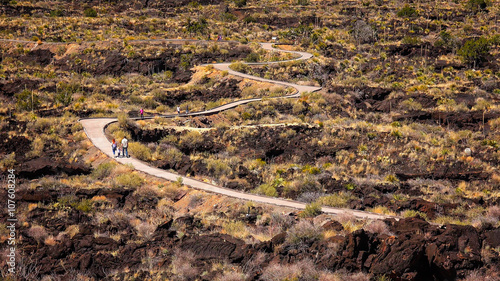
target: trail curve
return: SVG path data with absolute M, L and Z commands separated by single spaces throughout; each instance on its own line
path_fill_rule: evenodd
M 290 200 L 246 193 L 217 186 L 191 178 L 157 168 L 135 158 L 115 158 L 116 161 L 123 164 L 131 164 L 137 170 L 153 176 L 165 179 L 171 181 L 175 181 L 180 177 L 185 185 L 193 188 L 240 199 L 298 209 L 305 209 L 306 204 L 301 202 Z M 105 134 L 105 128 L 112 123 L 117 122 L 117 118 L 89 118 L 80 120 L 80 121 L 88 137 L 95 146 L 108 156 L 112 158 L 111 145 Z M 322 87 L 299 85 L 287 82 L 271 80 L 253 76 L 235 71 L 229 68 L 230 63 L 219 63 L 213 64 L 214 68 L 224 71 L 228 71 L 229 74 L 249 79 L 281 85 L 295 88 L 296 92 L 290 95 L 284 96 L 279 98 L 293 98 L 300 97 L 301 93 L 318 91 Z M 358 218 L 374 219 L 399 218 L 391 216 L 361 211 L 349 209 L 326 207 L 322 207 L 323 212 L 329 214 L 336 214 L 349 213 Z M 179 115 L 182 116 L 193 116 L 214 114 L 225 110 L 233 108 L 239 105 L 262 100 L 261 98 L 255 98 L 236 101 L 209 110 Z M 261 43 L 262 48 L 269 50 L 276 50 L 282 52 L 287 52 L 296 54 L 301 56 L 291 60 L 302 60 L 312 58 L 311 54 L 304 52 L 286 51 L 273 48 L 272 43 Z M 176 114 L 164 115 L 162 117 L 168 118 L 180 116 Z M 266 63 L 256 63 L 259 64 L 268 64 Z M 269 62 L 272 63 L 280 63 L 278 62 Z

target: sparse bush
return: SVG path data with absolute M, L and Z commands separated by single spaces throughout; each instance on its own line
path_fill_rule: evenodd
M 174 256 L 172 260 L 172 271 L 175 275 L 176 278 L 173 280 L 192 280 L 199 275 L 199 270 L 193 266 L 196 259 L 195 255 L 190 251 L 176 250 Z
M 143 238 L 147 241 L 149 241 L 152 237 L 157 227 L 156 225 L 151 224 L 147 222 L 142 222 L 135 226 L 138 235 Z
M 495 219 L 500 220 L 500 207 L 498 206 L 490 206 L 489 208 L 488 206 L 487 216 L 488 216 Z
M 373 221 L 364 227 L 364 231 L 365 230 L 369 232 L 379 234 L 383 234 L 390 235 L 390 232 L 388 227 L 386 223 L 381 220 L 377 220 Z
M 316 226 L 309 222 L 305 220 L 301 220 L 296 224 L 289 229 L 287 233 L 286 241 L 290 244 L 295 245 L 303 244 L 301 243 L 308 244 L 319 240 L 323 237 L 321 230 Z
M 279 213 L 272 213 L 270 217 L 269 224 L 271 226 L 276 226 L 280 228 L 282 230 L 284 230 L 288 228 L 293 224 L 294 220 L 292 217 Z
M 223 231 L 229 235 L 239 238 L 245 238 L 248 234 L 245 223 L 241 221 L 231 221 L 223 224 Z
M 464 279 L 461 280 L 464 281 L 491 281 L 498 280 L 497 277 L 482 273 L 478 271 L 473 271 Z
M 244 281 L 248 278 L 246 274 L 239 272 L 233 271 L 229 271 L 231 272 L 225 272 L 215 278 L 216 281 Z
M 401 105 L 404 109 L 411 111 L 418 111 L 422 109 L 422 105 L 418 102 L 416 101 L 412 98 L 411 98 L 402 102 Z
M 317 201 L 317 200 L 323 196 L 325 196 L 325 194 L 321 192 L 305 192 L 301 194 L 300 195 L 296 200 L 301 202 L 310 203 Z
M 375 30 L 368 24 L 364 21 L 363 20 L 359 20 L 355 22 L 352 32 L 352 34 L 354 38 L 358 44 L 370 43 L 375 42 L 377 38 Z
M 0 161 L 0 170 L 4 171 L 8 169 L 12 169 L 15 165 L 16 163 L 15 156 L 15 152 L 13 152 L 9 154 L 4 156 L 5 157 L 1 160 Z
M 37 242 L 41 242 L 45 240 L 45 239 L 48 235 L 46 229 L 45 231 L 45 227 L 38 225 L 34 225 L 30 227 L 27 232 L 29 236 L 36 240 Z
M 261 280 L 278 281 L 291 280 L 319 280 L 321 274 L 319 270 L 317 270 L 316 266 L 312 260 L 308 259 L 304 259 L 292 264 L 271 264 L 265 268 L 261 277 Z

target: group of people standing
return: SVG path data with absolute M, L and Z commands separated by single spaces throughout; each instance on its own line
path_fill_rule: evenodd
M 118 144 L 115 140 L 114 138 L 112 141 L 112 149 L 114 157 L 129 157 L 128 150 L 128 140 L 125 136 Z M 117 150 L 119 152 L 116 154 Z

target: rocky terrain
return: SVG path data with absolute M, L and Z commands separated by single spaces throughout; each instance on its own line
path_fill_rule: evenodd
M 127 0 L 123 1 L 0 1 L 0 164 L 2 183 L 10 168 L 16 170 L 17 274 L 9 275 L 5 258 L 9 250 L 8 209 L 0 207 L 0 280 L 443 280 L 500 280 L 500 170 L 500 127 L 499 6 L 497 1 L 472 0 L 435 2 L 280 0 L 188 1 Z M 266 196 L 291 199 L 307 203 L 304 211 L 242 201 L 187 188 L 180 179 L 173 183 L 141 173 L 106 156 L 89 141 L 78 119 L 87 117 L 118 117 L 118 122 L 107 126 L 108 138 L 129 138 L 131 155 L 152 165 L 223 187 Z M 236 77 L 205 64 L 230 61 L 231 69 L 268 79 L 322 87 L 320 92 L 302 94 L 298 99 L 273 99 L 293 92 L 289 88 Z M 176 106 L 196 112 L 254 96 L 264 99 L 209 116 L 164 118 L 162 114 L 176 114 Z M 290 55 L 264 50 L 256 42 L 268 42 L 277 36 L 280 49 L 312 52 L 312 59 L 253 66 L 244 63 L 289 60 Z M 352 217 L 348 208 L 400 217 L 376 222 Z M 347 209 L 339 216 L 322 215 L 321 206 Z M 142 107 L 150 119 L 133 121 Z M 0 198 L 8 198 L 6 184 L 2 184 Z

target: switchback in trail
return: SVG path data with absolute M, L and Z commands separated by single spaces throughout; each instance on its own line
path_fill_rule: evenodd
M 301 202 L 246 193 L 225 188 L 206 183 L 195 179 L 153 167 L 144 162 L 134 158 L 116 158 L 117 161 L 123 164 L 131 164 L 136 170 L 171 181 L 175 181 L 182 177 L 183 184 L 193 188 L 241 199 L 280 206 L 301 209 L 305 208 L 306 204 Z M 88 137 L 97 148 L 110 157 L 113 157 L 111 150 L 111 144 L 105 134 L 105 129 L 110 123 L 117 122 L 117 118 L 89 118 L 80 120 Z M 266 79 L 238 72 L 229 68 L 230 63 L 218 63 L 213 65 L 215 68 L 222 71 L 227 71 L 229 74 L 258 81 L 272 83 L 288 87 L 292 87 L 296 90 L 293 94 L 277 98 L 295 98 L 300 97 L 302 93 L 318 91 L 322 87 L 299 85 L 291 83 Z M 164 118 L 171 118 L 179 116 L 196 116 L 213 114 L 236 107 L 239 105 L 262 100 L 262 98 L 253 98 L 232 102 L 209 110 L 178 115 L 177 114 L 167 115 L 163 115 Z M 347 212 L 358 218 L 377 219 L 395 218 L 390 216 L 356 210 L 327 207 L 323 207 L 322 212 L 330 214 L 339 214 Z M 261 43 L 262 48 L 268 50 L 293 53 L 299 55 L 299 57 L 291 60 L 302 60 L 312 58 L 311 54 L 304 52 L 288 51 L 276 49 L 269 43 Z M 282 62 L 264 62 L 255 64 L 269 64 Z M 178 39 L 164 41 L 184 41 Z M 183 40 L 186 41 L 194 41 L 192 40 Z

